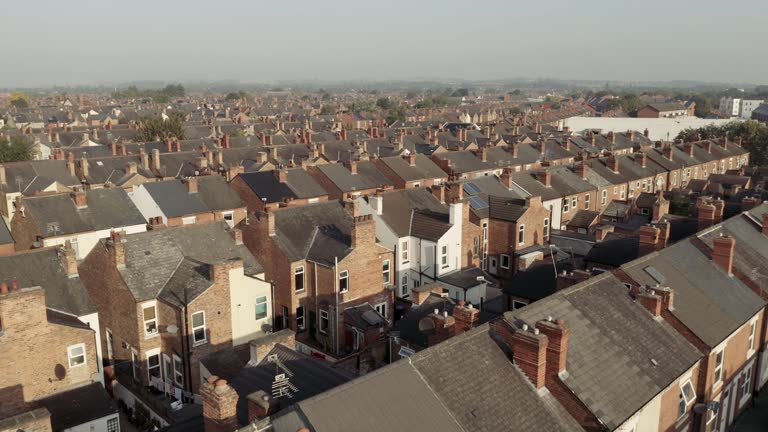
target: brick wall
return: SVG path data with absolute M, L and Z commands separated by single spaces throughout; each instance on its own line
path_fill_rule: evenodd
M 334 200 L 340 200 L 344 195 L 343 191 L 336 186 L 328 177 L 315 167 L 310 167 L 307 172 L 327 191 L 329 195 L 329 199 Z
M 39 287 L 13 290 L 6 294 L 0 294 L 0 315 L 3 325 L 3 333 L 0 337 L 0 351 L 3 359 L 0 363 L 0 418 L 18 413 L 28 409 L 27 402 L 43 397 L 52 393 L 69 389 L 91 382 L 91 376 L 100 370 L 97 362 L 94 330 L 86 328 L 73 327 L 47 322 L 44 290 Z M 85 345 L 86 361 L 84 365 L 69 367 L 68 347 L 81 343 Z
M 41 235 L 33 217 L 27 211 L 25 216 L 23 216 L 19 213 L 11 220 L 10 229 L 18 250 L 23 250 L 30 249 L 32 245 L 36 240 L 37 236 Z
M 51 432 L 50 413 L 46 408 L 38 408 L 15 416 L 0 420 L 0 432 L 17 432 L 21 431 L 28 432 Z

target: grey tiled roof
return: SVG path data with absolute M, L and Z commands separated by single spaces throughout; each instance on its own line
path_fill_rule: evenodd
M 276 232 L 275 240 L 291 262 L 306 259 L 326 264 L 332 264 L 336 258 L 341 259 L 351 252 L 351 244 L 350 231 L 352 219 L 339 202 L 334 201 L 281 209 L 274 212 Z
M 292 169 L 286 170 L 286 183 L 280 183 L 276 177 L 273 171 L 255 172 L 240 174 L 239 176 L 254 192 L 258 197 L 267 199 L 267 203 L 281 202 L 284 198 L 293 198 L 297 199 L 317 197 L 328 194 L 314 179 L 310 174 L 301 168 Z
M 406 181 L 414 181 L 437 178 L 444 178 L 448 175 L 441 169 L 428 157 L 420 154 L 415 154 L 415 165 L 411 166 L 404 158 L 398 156 L 381 158 L 380 160 L 401 178 Z
M 178 180 L 166 181 L 147 183 L 142 184 L 166 217 L 177 217 L 204 213 L 208 211 L 207 207 L 202 200 L 199 193 L 189 193 L 186 186 Z
M 415 188 L 389 192 L 382 194 L 383 207 L 381 217 L 386 224 L 397 236 L 402 237 L 409 235 L 411 231 L 411 223 L 413 210 L 425 210 L 433 213 L 448 214 L 448 207 L 440 202 L 428 189 L 422 188 Z
M 326 176 L 343 192 L 349 192 L 377 188 L 385 186 L 391 186 L 392 184 L 374 165 L 372 162 L 366 162 L 362 161 L 357 163 L 357 174 L 353 174 L 348 168 L 341 164 L 335 163 L 331 164 L 319 165 L 317 168 Z
M 54 248 L 38 249 L 6 256 L 0 256 L 0 274 L 4 280 L 10 281 L 15 280 L 22 287 L 41 286 L 45 291 L 47 307 L 62 312 L 76 316 L 83 316 L 96 312 L 96 308 L 79 277 L 70 278 L 66 273 L 59 257 L 59 252 Z
M 225 222 L 215 222 L 206 224 L 156 230 L 124 236 L 126 266 L 119 269 L 123 279 L 137 301 L 144 301 L 156 298 L 161 294 L 182 293 L 176 298 L 183 297 L 184 280 L 194 280 L 190 293 L 199 293 L 201 282 L 199 278 L 207 278 L 204 268 L 211 264 L 238 258 L 243 260 L 245 273 L 251 275 L 263 272 L 262 267 L 244 245 L 236 245 L 229 232 Z
M 213 211 L 230 210 L 245 207 L 245 205 L 242 201 L 237 193 L 227 185 L 226 180 L 223 176 L 214 175 L 198 177 L 198 194 L 203 203 L 209 211 Z
M 666 322 L 654 320 L 646 309 L 632 300 L 622 283 L 611 274 L 606 273 L 541 300 L 519 310 L 505 313 L 505 320 L 518 325 L 521 321 L 531 325 L 550 316 L 563 320 L 571 332 L 566 363 L 567 376 L 562 379 L 565 384 L 609 430 L 613 430 L 646 405 L 650 400 L 675 381 L 701 358 L 702 354 Z
M 127 194 L 123 188 L 105 188 L 86 191 L 87 206 L 83 208 L 77 208 L 70 194 L 63 194 L 25 198 L 25 205 L 28 211 L 27 217 L 33 217 L 41 237 L 52 237 L 62 235 L 95 231 L 145 224 L 146 221 Z
M 675 289 L 674 309 L 673 314 L 700 339 L 711 348 L 717 345 L 757 313 L 767 303 L 736 278 L 728 275 L 716 265 L 688 239 L 627 264 L 622 267 L 633 279 L 642 284 L 653 285 L 660 283 L 644 269 L 651 266 L 666 279 L 665 284 Z

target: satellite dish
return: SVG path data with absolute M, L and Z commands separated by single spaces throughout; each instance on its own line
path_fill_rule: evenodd
M 54 373 L 56 377 L 59 381 L 63 380 L 66 376 L 67 372 L 65 367 L 61 364 L 57 364 L 54 369 Z
M 178 328 L 176 325 L 172 324 L 170 326 L 169 324 L 166 328 L 167 333 L 174 334 L 175 334 L 178 332 Z

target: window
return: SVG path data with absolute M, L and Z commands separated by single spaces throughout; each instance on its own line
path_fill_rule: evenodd
M 200 345 L 207 342 L 205 312 L 203 311 L 192 313 L 191 319 L 192 323 L 193 341 L 193 345 Z
M 626 195 L 626 185 L 622 185 L 620 189 L 620 199 L 623 200 L 625 199 Z
M 752 367 L 751 365 L 744 369 L 741 391 L 742 403 L 743 404 L 752 392 L 751 388 L 752 378 Z
M 722 383 L 722 371 L 723 363 L 724 349 L 716 353 L 714 372 L 714 387 Z
M 677 185 L 677 172 L 673 172 L 672 175 L 672 183 L 673 185 Z
M 320 319 L 319 326 L 319 331 L 322 333 L 327 334 L 329 326 L 329 318 L 328 311 L 322 310 L 320 310 L 319 319 Z
M 256 297 L 255 314 L 255 320 L 259 320 L 267 317 L 267 296 Z
M 174 383 L 179 386 L 183 388 L 184 382 L 183 362 L 181 358 L 173 354 Z
M 107 350 L 108 358 L 110 361 L 114 359 L 114 338 L 111 329 L 107 328 L 106 327 L 106 332 Z
M 518 232 L 518 244 L 524 244 L 525 240 L 525 227 L 524 225 L 520 225 Z
M 193 216 L 189 217 L 183 217 L 182 220 L 183 225 L 185 225 L 194 224 L 196 221 L 196 216 Z
M 690 379 L 686 379 L 681 386 L 681 397 L 685 403 L 684 410 L 695 401 L 696 395 Z
M 444 268 L 448 267 L 448 246 L 444 244 L 441 248 L 441 264 L 442 268 Z
M 349 289 L 349 277 L 347 269 L 339 272 L 339 290 L 342 294 L 343 293 L 347 292 Z
M 409 261 L 408 254 L 408 242 L 409 241 L 405 240 L 401 242 L 401 259 L 403 263 L 407 263 Z
M 305 316 L 304 307 L 299 305 L 296 309 L 296 323 L 297 329 L 302 330 L 305 328 Z
M 390 282 L 390 260 L 384 260 L 383 263 L 382 271 L 383 277 L 383 282 L 385 286 L 389 284 Z
M 602 206 L 606 205 L 607 201 L 607 195 L 608 191 L 606 190 L 602 190 L 601 203 Z
M 68 355 L 69 367 L 72 368 L 82 366 L 86 364 L 85 344 L 81 343 L 82 344 L 73 345 L 68 347 Z
M 547 218 L 545 218 L 543 222 L 543 235 L 544 239 L 548 239 L 549 235 L 549 219 Z
M 404 274 L 401 278 L 401 296 L 405 297 L 406 296 L 408 295 L 408 276 Z
M 749 348 L 749 352 L 753 352 L 755 348 L 755 340 L 756 326 L 756 322 L 752 322 L 750 325 L 750 329 L 749 342 L 748 344 Z
M 119 426 L 119 417 L 116 417 L 108 419 L 107 424 L 107 432 L 118 432 L 120 431 Z
M 577 209 L 578 197 L 574 196 L 571 200 L 571 209 L 572 207 L 575 211 Z
M 568 213 L 569 211 L 569 202 L 567 198 L 563 198 L 562 203 L 562 212 L 564 213 Z
M 419 280 L 414 280 L 413 283 L 414 288 L 417 288 L 421 286 L 421 281 Z
M 163 354 L 163 370 L 166 383 L 171 381 L 173 374 L 171 359 L 170 357 L 169 357 L 165 354 Z
M 380 303 L 373 306 L 377 313 L 379 313 L 382 317 L 387 318 L 387 304 L 385 303 Z
M 132 372 L 134 380 L 138 381 L 141 373 L 140 367 L 140 363 L 138 353 L 135 349 L 131 349 Z
M 512 310 L 517 310 L 527 306 L 527 303 L 516 300 L 513 300 L 512 303 Z
M 295 268 L 294 273 L 294 277 L 295 291 L 302 291 L 305 289 L 304 282 L 304 268 L 303 266 L 299 266 Z
M 500 264 L 501 268 L 505 269 L 509 269 L 510 259 L 509 255 L 504 255 L 503 253 L 500 257 L 501 259 Z
M 590 203 L 591 197 L 588 193 L 584 198 L 584 208 L 588 210 L 590 209 Z
M 150 382 L 153 377 L 157 378 L 161 378 L 161 371 L 160 354 L 159 349 L 152 353 L 147 353 L 147 364 L 148 378 Z
M 479 237 L 475 237 L 473 240 L 473 256 L 476 257 L 479 253 L 479 245 L 480 241 Z
M 157 320 L 156 311 L 156 306 L 153 302 L 153 304 L 147 305 L 143 307 L 143 317 L 145 333 L 145 337 L 152 337 L 158 334 Z

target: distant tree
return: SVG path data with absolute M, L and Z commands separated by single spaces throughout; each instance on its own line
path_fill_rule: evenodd
M 408 91 L 405 96 L 407 100 L 408 99 L 412 99 L 417 97 L 418 95 L 418 93 L 414 91 Z
M 348 109 L 349 112 L 370 112 L 378 110 L 377 109 L 376 105 L 373 101 L 367 100 L 365 101 L 356 101 L 349 104 Z
M 320 115 L 333 115 L 337 113 L 338 111 L 338 106 L 337 106 L 330 104 L 324 104 L 321 109 L 320 111 Z
M 683 216 L 689 216 L 690 208 L 690 202 L 688 197 L 684 194 L 677 192 L 673 192 L 670 201 L 670 213 L 674 215 Z
M 157 140 L 158 139 L 162 140 L 168 138 L 176 138 L 180 140 L 184 139 L 184 128 L 183 130 L 184 119 L 182 115 L 178 113 L 171 113 L 166 120 L 161 117 L 146 117 L 140 121 L 139 127 L 137 133 L 137 139 L 144 142 Z
M 9 139 L 7 138 L 0 138 L 0 163 L 30 160 L 33 158 L 33 150 L 31 141 L 22 136 L 14 136 Z
M 20 91 L 16 91 L 11 93 L 9 101 L 11 105 L 17 108 L 25 108 L 29 107 L 30 100 L 27 94 Z
M 237 92 L 233 92 L 227 93 L 226 97 L 225 95 L 225 100 L 230 101 L 242 100 L 246 100 L 248 98 L 248 94 L 243 91 L 239 91 Z
M 330 101 L 332 97 L 330 93 L 323 91 L 325 92 L 322 92 L 321 100 L 324 101 Z
M 390 109 L 386 119 L 387 124 L 390 125 L 396 122 L 404 122 L 406 118 L 406 105 L 400 105 L 391 109 Z
M 381 108 L 385 110 L 387 110 L 391 109 L 394 105 L 390 99 L 385 97 L 381 97 L 376 101 L 376 105 Z
M 705 96 L 700 94 L 696 94 L 689 99 L 696 103 L 694 115 L 698 117 L 705 118 L 710 114 L 711 110 L 711 105 L 709 99 Z
M 451 93 L 452 98 L 453 97 L 465 97 L 469 95 L 469 93 L 468 89 L 464 88 L 460 88 Z
M 742 138 L 744 147 L 750 152 L 750 161 L 752 165 L 757 166 L 768 165 L 768 125 L 752 120 L 747 121 L 731 122 L 721 126 L 710 125 L 696 129 L 689 128 L 680 132 L 677 138 L 687 141 L 692 141 L 698 139 L 711 139 L 722 138 L 727 136 L 729 140 L 734 140 L 738 137 Z
M 754 96 L 761 98 L 768 98 L 768 85 L 757 85 L 753 91 Z
M 233 138 L 238 137 L 242 137 L 246 136 L 246 133 L 244 129 L 238 128 L 236 129 L 235 129 L 228 134 L 228 136 Z
M 521 95 L 522 93 L 520 89 L 516 89 L 511 92 L 508 94 L 518 96 L 516 95 Z

